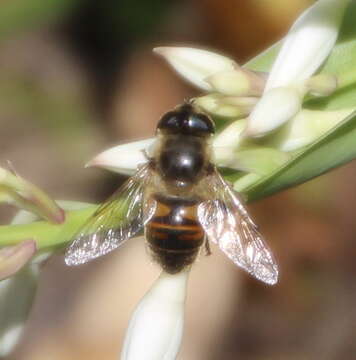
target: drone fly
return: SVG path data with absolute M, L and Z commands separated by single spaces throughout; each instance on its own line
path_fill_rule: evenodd
M 78 265 L 105 254 L 115 249 L 128 239 L 136 235 L 143 229 L 149 250 L 154 260 L 159 263 L 164 271 L 172 274 L 177 273 L 194 262 L 203 244 L 209 254 L 209 241 L 214 243 L 236 264 L 258 279 L 268 284 L 276 284 L 278 277 L 278 268 L 270 250 L 265 243 L 262 236 L 246 210 L 240 195 L 223 179 L 212 162 L 211 138 L 215 131 L 213 120 L 190 103 L 186 103 L 165 114 L 158 123 L 156 133 L 156 140 L 145 165 L 140 166 L 135 174 L 130 178 L 102 205 L 79 231 L 66 252 L 65 259 L 66 265 Z

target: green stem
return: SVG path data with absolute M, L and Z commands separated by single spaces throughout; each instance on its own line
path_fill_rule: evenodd
M 54 224 L 44 221 L 39 221 L 28 224 L 20 225 L 6 225 L 0 226 L 0 247 L 17 244 L 25 239 L 34 239 L 37 244 L 38 250 L 43 250 L 49 248 L 64 247 L 73 237 L 73 236 L 79 228 L 89 217 L 97 209 L 97 205 L 92 205 L 84 209 L 66 212 L 66 221 L 61 224 Z

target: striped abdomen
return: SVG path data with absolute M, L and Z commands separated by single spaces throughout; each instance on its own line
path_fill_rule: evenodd
M 197 213 L 197 206 L 200 201 L 196 199 L 183 199 L 176 197 L 167 196 L 162 194 L 157 194 L 153 196 L 157 202 L 156 211 L 152 218 L 146 226 L 146 238 L 154 258 L 162 267 L 167 272 L 172 274 L 181 271 L 184 267 L 193 263 L 199 251 L 200 246 L 203 244 L 205 236 L 204 232 L 198 220 Z

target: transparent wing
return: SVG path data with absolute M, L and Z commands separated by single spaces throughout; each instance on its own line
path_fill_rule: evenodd
M 216 170 L 201 182 L 201 188 L 203 192 L 203 196 L 206 200 L 199 205 L 198 212 L 199 219 L 210 240 L 218 245 L 225 254 L 236 264 L 258 279 L 268 284 L 273 285 L 278 281 L 278 267 L 269 248 L 245 208 L 242 200 L 238 193 L 234 191 L 230 185 L 221 177 Z
M 147 190 L 152 179 L 153 175 L 148 164 L 144 165 L 111 196 L 108 201 L 101 205 L 98 209 L 79 231 L 74 238 L 74 240 L 66 250 L 65 261 L 67 265 L 77 265 L 85 263 L 94 258 L 104 255 L 120 246 L 123 242 L 137 234 L 154 213 L 155 203 L 152 199 L 148 199 Z

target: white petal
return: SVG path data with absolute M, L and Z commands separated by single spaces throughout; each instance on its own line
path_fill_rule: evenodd
M 205 81 L 206 78 L 218 72 L 232 70 L 238 68 L 238 66 L 233 60 L 219 54 L 201 49 L 185 47 L 159 47 L 152 50 L 156 53 L 162 55 L 175 70 L 182 76 L 196 86 L 203 90 L 212 90 L 212 86 Z
M 312 6 L 305 11 L 297 20 L 291 28 L 284 41 L 281 49 L 270 73 L 266 86 L 265 91 L 275 88 L 305 81 L 314 74 L 329 54 L 333 47 L 336 41 L 341 21 L 347 4 L 350 0 L 319 0 Z
M 10 354 L 15 347 L 19 341 L 23 332 L 24 324 L 14 324 L 12 327 L 8 328 L 0 340 L 0 356 L 5 357 Z
M 260 101 L 259 101 L 250 115 L 246 132 L 246 135 L 253 137 L 260 137 L 265 135 L 277 128 L 297 114 L 301 108 L 302 102 L 302 97 L 301 93 L 298 89 L 290 87 L 281 87 L 279 88 L 275 88 L 264 94 Z
M 150 138 L 144 140 L 122 144 L 111 148 L 101 153 L 94 158 L 86 164 L 86 167 L 99 167 L 107 169 L 111 171 L 127 175 L 132 175 L 136 170 L 138 165 L 147 162 L 147 159 L 144 154 L 144 151 L 148 151 L 150 147 L 154 144 L 155 138 Z
M 137 306 L 133 314 L 127 331 L 121 356 L 121 360 L 174 360 L 178 353 L 182 337 L 184 317 L 184 306 L 186 295 L 186 290 L 188 275 L 188 270 L 174 275 L 170 275 L 163 272 L 151 288 Z
M 241 136 L 246 126 L 246 119 L 242 119 L 233 122 L 229 125 L 220 133 L 214 138 L 213 143 L 213 148 L 216 158 L 220 159 L 219 153 L 221 149 L 227 148 L 234 149 L 238 147 L 242 139 Z

